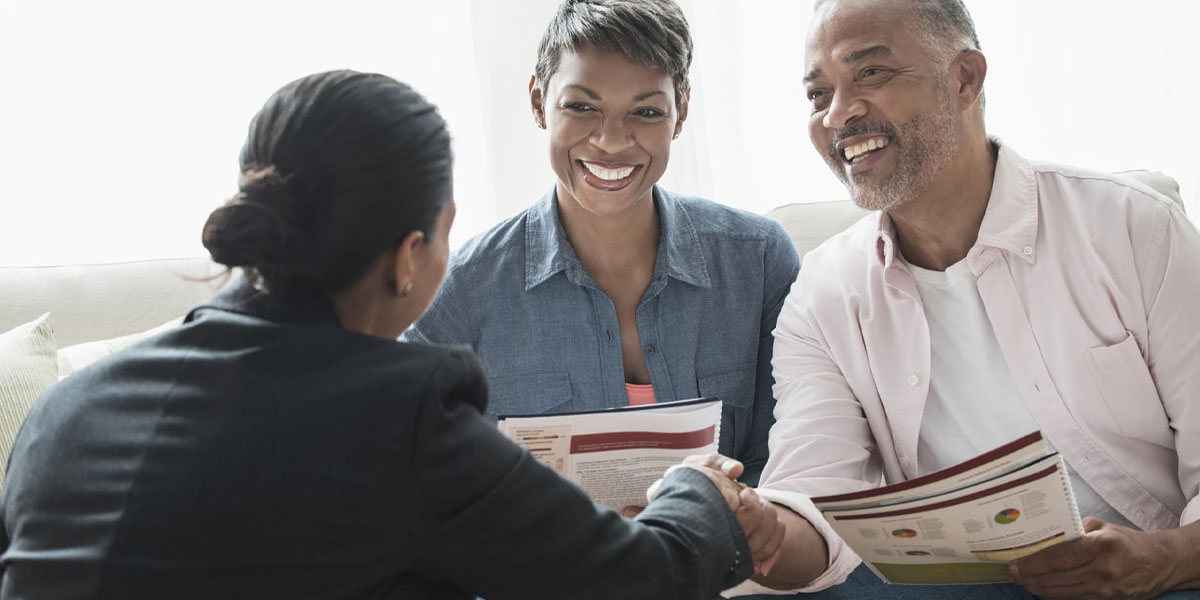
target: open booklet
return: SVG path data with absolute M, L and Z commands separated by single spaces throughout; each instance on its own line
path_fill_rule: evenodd
M 596 502 L 616 510 L 629 506 L 646 504 L 645 491 L 670 467 L 689 455 L 716 452 L 718 447 L 722 402 L 718 399 L 704 398 L 585 412 L 521 416 L 500 416 L 498 424 L 501 432 L 559 473 L 577 484 Z
M 811 498 L 831 526 L 880 578 L 892 584 L 973 584 L 1011 581 L 1006 572 L 1007 563 L 1047 547 L 1083 536 L 1082 525 L 1063 457 L 1049 447 L 1040 432 L 1035 432 L 955 466 L 908 481 L 861 492 Z

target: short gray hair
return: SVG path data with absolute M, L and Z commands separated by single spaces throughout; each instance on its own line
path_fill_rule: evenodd
M 679 6 L 672 0 L 565 0 L 560 4 L 539 45 L 535 73 L 538 84 L 544 89 L 550 78 L 557 71 L 563 53 L 591 47 L 598 50 L 619 52 L 632 62 L 659 70 L 673 78 L 676 108 L 680 107 L 690 88 L 688 73 L 693 55 L 693 45 L 687 22 Z
M 972 17 L 962 0 L 909 0 L 922 32 L 934 45 L 939 57 L 947 60 L 958 54 L 962 49 L 961 44 L 966 41 L 973 50 L 980 50 L 981 46 Z M 817 0 L 814 10 L 827 3 L 831 0 Z

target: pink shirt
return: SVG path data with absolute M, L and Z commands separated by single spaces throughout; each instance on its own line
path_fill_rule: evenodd
M 1027 161 L 995 139 L 1000 148 L 991 197 L 976 243 L 966 257 L 1005 359 L 1022 397 L 1044 434 L 1091 487 L 1109 504 L 1143 529 L 1173 528 L 1200 519 L 1200 296 L 1200 235 L 1176 205 L 1139 183 L 1110 175 Z M 761 495 L 791 507 L 814 523 L 830 545 L 831 567 L 802 591 L 819 590 L 842 581 L 860 562 L 823 521 L 806 497 L 872 488 L 884 477 L 893 483 L 917 476 L 917 443 L 930 374 L 929 332 L 919 294 L 903 257 L 898 253 L 890 220 L 874 213 L 808 254 L 778 320 L 773 361 L 777 422 L 770 432 L 770 456 L 761 480 Z
M 628 403 L 631 406 L 655 404 L 656 400 L 654 390 L 652 384 L 637 384 L 625 383 L 627 395 Z

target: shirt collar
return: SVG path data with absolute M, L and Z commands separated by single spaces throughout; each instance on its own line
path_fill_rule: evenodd
M 712 285 L 697 231 L 686 209 L 673 194 L 654 186 L 653 197 L 660 218 L 660 234 L 654 274 L 654 280 L 667 276 L 698 287 L 708 288 Z M 566 236 L 557 208 L 556 190 L 551 190 L 530 210 L 526 225 L 526 268 L 525 287 L 527 291 L 539 285 L 561 271 L 584 270 Z
M 225 286 L 213 296 L 193 309 L 184 320 L 191 322 L 202 309 L 214 309 L 247 315 L 275 322 L 304 325 L 317 325 L 341 327 L 340 320 L 330 299 L 319 293 L 298 289 L 287 288 L 269 292 L 254 286 L 243 273 L 237 271 Z
M 1035 263 L 1038 220 L 1038 192 L 1035 176 L 1031 165 L 997 137 L 992 137 L 989 141 L 999 149 L 991 193 L 975 245 L 968 253 L 968 260 L 974 271 L 978 272 L 978 265 L 974 265 L 985 248 L 994 248 L 1011 253 L 1031 264 Z M 876 256 L 885 269 L 893 264 L 897 250 L 894 227 L 889 216 L 881 212 L 877 226 L 876 243 Z

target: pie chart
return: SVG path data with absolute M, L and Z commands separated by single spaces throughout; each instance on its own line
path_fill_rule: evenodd
M 917 536 L 918 534 L 915 530 L 909 529 L 898 529 L 891 532 L 891 535 L 898 538 L 912 538 Z
M 994 518 L 995 522 L 999 524 L 1010 524 L 1018 520 L 1020 516 L 1020 511 L 1014 508 L 1008 508 L 997 513 Z

